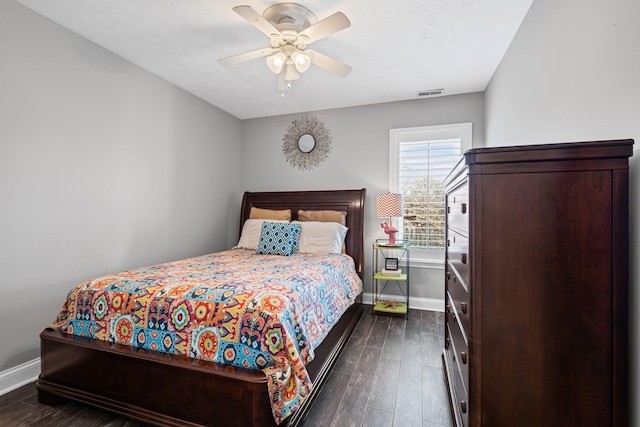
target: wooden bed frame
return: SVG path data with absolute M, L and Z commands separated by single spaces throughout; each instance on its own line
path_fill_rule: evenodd
M 267 393 L 266 378 L 262 371 L 246 369 L 147 350 L 70 335 L 46 328 L 41 334 L 41 374 L 36 384 L 39 402 L 47 404 L 61 403 L 68 399 L 82 402 L 150 424 L 166 426 L 275 426 Z M 363 242 L 365 189 L 349 190 L 279 192 L 246 192 L 242 200 L 240 231 L 252 206 L 273 209 L 291 209 L 294 221 L 298 210 L 338 210 L 347 212 L 346 252 L 354 258 L 357 272 L 362 279 L 364 252 Z M 280 425 L 296 426 L 303 420 L 362 314 L 362 302 L 360 297 L 344 314 L 315 352 L 315 359 L 306 366 L 314 385 L 313 391 L 300 408 Z

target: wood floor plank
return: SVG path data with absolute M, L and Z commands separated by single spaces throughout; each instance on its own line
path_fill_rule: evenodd
M 334 370 L 346 374 L 351 375 L 355 369 L 366 343 L 367 339 L 366 337 L 354 337 L 352 336 L 347 343 L 335 366 Z
M 35 387 L 34 383 L 30 383 L 22 386 L 4 395 L 0 396 L 0 412 L 4 405 L 12 403 L 16 401 L 25 401 L 25 399 L 28 399 L 34 395 Z
M 349 413 L 338 415 L 336 417 L 330 425 L 332 427 L 359 427 L 363 426 L 363 419 L 366 407 L 353 407 Z
M 422 416 L 419 406 L 416 402 L 415 396 L 420 396 L 419 385 L 413 384 L 406 387 L 403 384 L 402 380 L 399 386 L 397 399 L 394 411 L 394 418 L 393 427 L 421 427 L 423 423 Z
M 431 367 L 442 367 L 442 359 L 441 357 L 444 346 L 444 340 L 439 335 L 429 334 L 422 334 L 421 339 L 422 364 Z
M 424 311 L 428 313 L 433 313 L 435 314 L 436 320 L 439 326 L 444 326 L 445 322 L 445 314 L 444 312 L 440 312 Z
M 365 309 L 361 318 L 358 324 L 354 330 L 351 336 L 354 337 L 361 337 L 367 339 L 375 322 L 376 317 L 372 315 L 370 309 Z
M 421 383 L 422 351 L 423 345 L 419 342 L 408 341 L 403 344 L 403 349 L 404 349 L 401 360 L 400 377 L 405 379 L 412 380 L 418 383 Z
M 420 427 L 423 421 L 422 412 L 422 398 L 418 399 L 415 397 L 422 396 L 423 391 L 422 382 L 422 346 L 420 342 L 406 341 L 404 347 L 399 374 L 398 387 L 394 410 L 394 426 L 411 426 Z
M 422 397 L 423 389 L 422 384 L 421 365 L 418 361 L 418 372 L 413 371 L 413 375 L 406 375 L 410 372 L 411 368 L 407 368 L 407 372 L 401 372 L 398 382 L 398 391 L 395 404 L 394 413 L 394 426 L 398 426 L 407 427 L 414 426 L 418 427 L 422 425 Z
M 2 406 L 0 410 L 1 416 L 0 421 L 0 426 L 24 426 L 29 425 L 28 423 L 32 421 L 37 422 L 43 418 L 49 413 L 56 410 L 53 408 L 43 408 L 42 410 L 36 409 L 25 403 L 18 400 L 15 400 Z
M 437 331 L 438 329 L 438 334 L 440 338 L 440 339 L 444 344 L 445 330 L 445 316 L 443 312 L 435 312 L 436 314 L 436 319 L 438 326 Z
M 404 337 L 405 341 L 421 342 L 422 322 L 421 318 L 417 317 L 410 317 L 406 320 L 405 331 L 405 335 Z
M 408 316 L 411 317 L 421 318 L 423 310 L 410 309 L 408 312 Z
M 381 359 L 377 367 L 373 372 L 375 377 L 368 401 L 367 406 L 383 411 L 393 413 L 395 406 L 400 366 L 400 361 L 387 360 Z
M 389 316 L 376 315 L 374 324 L 371 330 L 371 332 L 367 341 L 366 346 L 378 348 L 382 349 L 385 341 L 389 326 L 389 322 L 390 320 Z
M 420 331 L 424 334 L 429 334 L 438 335 L 438 330 L 441 326 L 437 320 L 436 313 L 431 311 L 423 311 L 421 319 L 422 320 L 421 324 L 422 330 Z
M 335 371 L 333 371 L 330 375 L 320 394 L 314 403 L 304 423 L 304 427 L 326 427 L 334 419 L 347 388 L 352 375 L 350 375 Z
M 403 351 L 404 333 L 406 321 L 405 318 L 391 317 L 387 334 L 383 348 L 382 357 L 383 359 L 400 361 Z
M 364 416 L 363 427 L 392 427 L 393 423 L 393 413 L 389 412 L 385 412 L 374 408 L 368 407 L 366 411 Z
M 373 384 L 375 368 L 380 360 L 381 349 L 373 347 L 365 347 L 359 362 L 351 378 L 334 419 L 334 425 L 338 426 L 347 425 L 360 425 L 362 421 L 371 389 Z
M 423 420 L 442 425 L 450 426 L 452 422 L 451 417 L 447 392 L 444 382 L 444 376 L 442 367 L 430 367 L 423 364 L 422 369 L 422 414 Z

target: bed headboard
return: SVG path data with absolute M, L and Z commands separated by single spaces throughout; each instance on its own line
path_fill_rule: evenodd
M 364 252 L 364 206 L 366 194 L 366 188 L 356 190 L 297 191 L 281 192 L 245 192 L 242 201 L 239 235 L 241 234 L 244 221 L 249 218 L 251 207 L 270 209 L 290 209 L 292 213 L 292 220 L 297 220 L 298 210 L 334 210 L 347 212 L 346 224 L 348 231 L 345 240 L 346 252 L 354 259 L 357 273 L 363 280 Z

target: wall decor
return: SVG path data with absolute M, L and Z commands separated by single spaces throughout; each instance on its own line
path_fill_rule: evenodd
M 286 160 L 294 166 L 301 170 L 310 170 L 317 167 L 327 158 L 331 148 L 332 137 L 328 128 L 322 120 L 315 116 L 306 115 L 292 121 L 283 137 L 282 149 Z

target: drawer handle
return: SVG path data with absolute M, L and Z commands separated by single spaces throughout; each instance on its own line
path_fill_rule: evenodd
M 467 353 L 465 352 L 461 352 L 461 359 L 463 364 L 467 364 Z
M 447 214 L 450 214 L 451 213 L 450 206 L 447 206 Z
M 467 255 L 466 253 L 462 253 L 461 256 L 461 260 L 463 264 L 466 264 L 467 262 Z
M 447 280 L 448 282 L 451 278 L 451 272 L 449 271 L 448 270 L 446 274 L 447 276 Z
M 467 204 L 462 202 L 461 207 L 462 214 L 465 214 L 467 210 Z
M 462 413 L 467 413 L 467 402 L 465 401 L 461 401 L 460 404 L 461 409 Z
M 451 240 L 447 239 L 447 247 L 451 246 L 450 245 L 450 241 Z
M 461 305 L 461 310 L 463 314 L 467 314 L 467 304 L 466 302 L 462 302 Z

